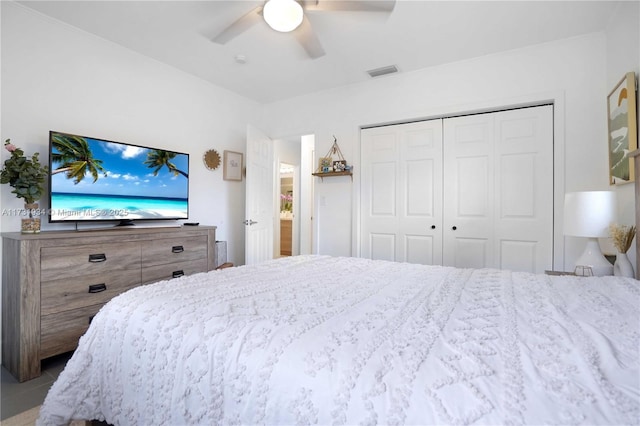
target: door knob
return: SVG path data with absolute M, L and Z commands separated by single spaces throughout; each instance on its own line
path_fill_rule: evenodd
M 436 229 L 436 227 L 437 226 L 433 225 L 432 224 L 431 229 Z
M 249 220 L 245 220 L 243 223 L 246 225 L 250 226 L 258 223 L 257 221 Z
M 453 226 L 452 229 L 453 231 L 457 230 L 457 226 Z

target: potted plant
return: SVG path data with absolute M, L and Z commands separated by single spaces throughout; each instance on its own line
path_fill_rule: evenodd
M 4 166 L 0 172 L 0 184 L 8 184 L 13 188 L 12 192 L 19 198 L 25 199 L 25 210 L 24 215 L 29 217 L 22 219 L 22 233 L 36 233 L 40 231 L 40 226 L 39 209 L 36 201 L 42 197 L 44 190 L 44 183 L 48 173 L 48 168 L 40 164 L 37 151 L 29 159 L 25 156 L 23 150 L 10 143 L 10 139 L 7 139 L 4 144 L 5 149 L 11 153 L 11 157 L 4 162 Z
M 626 226 L 625 225 L 611 224 L 610 229 L 610 233 L 617 251 L 616 258 L 614 265 L 614 275 L 633 278 L 635 275 L 632 265 L 627 255 L 627 251 L 628 251 L 636 234 L 636 227 L 632 225 Z

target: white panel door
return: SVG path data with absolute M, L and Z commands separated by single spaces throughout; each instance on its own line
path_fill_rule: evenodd
M 259 263 L 273 258 L 273 232 L 274 202 L 275 198 L 274 185 L 273 141 L 253 126 L 248 126 L 247 131 L 246 164 L 245 236 L 245 264 L 249 265 Z
M 425 264 L 442 264 L 442 126 L 441 119 L 420 122 L 366 129 L 361 132 L 361 240 L 360 248 L 362 257 Z
M 496 214 L 494 237 L 494 248 L 499 268 L 540 273 L 552 268 L 553 250 L 553 107 L 551 105 L 507 111 L 496 114 L 495 121 L 496 194 L 495 192 Z
M 451 118 L 444 120 L 444 226 L 443 264 L 449 266 L 481 268 L 494 265 L 492 242 L 494 209 L 494 162 L 493 151 L 494 127 L 492 114 L 478 114 Z
M 553 266 L 553 153 L 552 106 L 537 107 L 459 117 L 444 120 L 445 193 L 444 253 L 444 264 L 459 267 L 489 267 L 541 273 Z

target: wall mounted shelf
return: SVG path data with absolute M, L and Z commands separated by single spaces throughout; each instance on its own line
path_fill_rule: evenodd
M 318 168 L 312 175 L 319 177 L 323 180 L 326 177 L 346 176 L 350 176 L 353 182 L 352 166 L 348 166 L 346 161 L 337 143 L 335 136 L 334 137 L 334 141 L 331 147 L 325 157 L 320 158 Z M 337 156 L 339 160 L 335 160 L 334 156 Z
M 341 172 L 329 172 L 321 173 L 323 172 L 312 173 L 313 176 L 316 176 L 321 178 L 322 181 L 324 177 L 349 176 L 350 176 L 352 181 L 353 181 L 353 176 L 351 171 L 345 171 Z

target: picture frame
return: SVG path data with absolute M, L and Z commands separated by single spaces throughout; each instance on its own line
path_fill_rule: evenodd
M 347 165 L 345 160 L 336 160 L 338 161 L 333 161 L 333 171 L 336 172 L 344 172 L 346 169 L 346 165 Z
M 333 166 L 332 163 L 332 158 L 330 157 L 323 157 L 319 158 L 318 170 L 321 172 L 326 173 L 332 171 Z
M 635 72 L 628 72 L 616 85 L 607 97 L 607 124 L 608 134 L 607 138 L 609 158 L 609 185 L 614 185 L 634 182 L 635 178 L 634 164 L 628 154 L 638 148 L 637 132 L 636 94 Z
M 238 152 L 230 151 L 225 150 L 223 154 L 223 179 L 229 181 L 242 181 L 243 161 L 243 154 Z

